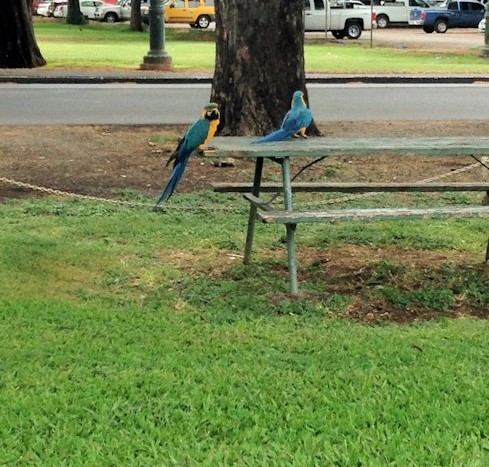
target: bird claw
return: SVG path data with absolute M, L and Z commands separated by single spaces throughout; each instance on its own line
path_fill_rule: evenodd
M 198 155 L 203 157 L 215 155 L 216 151 L 217 150 L 213 147 L 209 146 L 205 147 L 199 147 L 198 150 Z

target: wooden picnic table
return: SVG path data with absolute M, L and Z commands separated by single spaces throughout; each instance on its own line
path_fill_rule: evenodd
M 476 156 L 489 156 L 489 138 L 483 137 L 462 136 L 464 137 L 424 137 L 420 138 L 404 137 L 344 138 L 321 137 L 305 139 L 293 139 L 282 142 L 255 144 L 257 138 L 249 137 L 217 137 L 211 141 L 212 156 L 254 159 L 255 164 L 253 184 L 217 184 L 216 191 L 224 191 L 248 192 L 245 196 L 250 204 L 244 260 L 247 265 L 251 260 L 255 224 L 259 209 L 264 212 L 258 216 L 265 222 L 276 222 L 285 224 L 287 235 L 288 262 L 291 294 L 298 294 L 295 230 L 298 223 L 309 222 L 327 222 L 337 220 L 368 220 L 402 218 L 465 217 L 489 217 L 489 206 L 471 206 L 415 209 L 407 208 L 329 210 L 301 213 L 293 210 L 293 191 L 291 172 L 291 160 L 295 157 L 308 157 L 313 158 L 346 155 L 356 157 L 378 154 L 387 154 L 397 158 L 408 155 L 423 156 L 455 156 L 459 157 Z M 323 192 L 328 191 L 349 192 L 353 193 L 379 191 L 489 191 L 489 183 L 444 183 L 440 184 L 426 183 L 366 183 L 336 183 L 297 184 L 296 191 Z M 281 164 L 282 184 L 267 184 L 266 191 L 282 191 L 284 199 L 284 211 L 273 211 L 270 206 L 259 198 L 262 187 L 263 166 L 266 159 Z

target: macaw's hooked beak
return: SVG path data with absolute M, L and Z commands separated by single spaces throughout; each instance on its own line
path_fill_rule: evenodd
M 209 120 L 219 120 L 220 116 L 220 113 L 218 109 L 218 105 L 216 103 L 210 102 L 212 103 L 207 104 L 204 109 L 204 117 Z
M 207 110 L 205 113 L 205 118 L 211 121 L 218 120 L 220 119 L 220 114 L 219 110 L 215 109 L 211 109 L 213 110 Z

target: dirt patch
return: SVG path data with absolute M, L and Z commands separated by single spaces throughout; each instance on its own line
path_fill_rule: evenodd
M 370 323 L 387 322 L 407 323 L 444 317 L 472 316 L 485 319 L 489 318 L 489 268 L 481 260 L 481 254 L 446 250 L 435 251 L 396 247 L 387 245 L 380 248 L 363 245 L 342 244 L 320 251 L 315 248 L 300 247 L 298 253 L 300 267 L 298 271 L 299 284 L 313 284 L 316 291 L 301 291 L 300 298 L 305 301 L 328 304 L 335 294 L 354 298 L 344 312 L 346 316 L 352 319 Z M 271 293 L 269 297 L 274 305 L 294 298 L 280 293 Z M 288 271 L 285 265 L 274 265 L 274 273 L 288 280 Z M 268 251 L 267 256 L 278 260 L 284 257 L 284 251 Z
M 163 187 L 170 171 L 165 165 L 167 157 L 177 144 L 178 138 L 187 128 L 179 125 L 133 127 L 115 126 L 0 126 L 0 176 L 56 189 L 84 194 L 112 197 L 119 190 L 132 190 L 154 198 Z M 331 157 L 300 177 L 304 181 L 328 175 L 338 181 L 347 180 L 368 181 L 413 180 L 449 171 L 474 162 L 469 159 L 403 157 L 401 166 L 394 159 L 380 156 L 357 159 L 345 157 Z M 319 125 L 325 136 L 400 136 L 487 135 L 489 131 L 489 121 L 476 122 L 436 121 L 432 122 L 337 122 Z M 178 190 L 182 192 L 208 188 L 211 182 L 252 180 L 253 162 L 234 160 L 234 166 L 216 167 L 214 160 L 195 157 L 191 160 Z M 33 191 L 0 184 L 0 199 L 36 195 Z M 276 168 L 270 164 L 265 175 L 272 179 L 279 176 Z M 477 179 L 481 175 L 477 171 L 466 174 L 464 180 Z M 298 167 L 303 161 L 297 160 Z

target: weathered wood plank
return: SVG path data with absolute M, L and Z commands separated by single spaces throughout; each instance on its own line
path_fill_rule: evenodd
M 263 222 L 268 223 L 295 224 L 302 223 L 315 223 L 341 221 L 347 221 L 364 220 L 371 221 L 389 219 L 419 219 L 444 218 L 489 217 L 489 206 L 465 206 L 461 207 L 412 208 L 385 208 L 363 209 L 348 209 L 321 211 L 305 212 L 269 211 L 257 215 Z
M 265 211 L 271 211 L 272 207 L 263 200 L 258 197 L 257 197 L 250 193 L 246 193 L 242 196 L 246 199 L 252 204 L 261 209 Z
M 446 156 L 489 155 L 489 137 L 439 137 L 409 138 L 396 137 L 370 138 L 338 138 L 324 137 L 304 139 L 295 139 L 279 142 L 260 144 L 252 144 L 258 139 L 253 137 L 218 137 L 213 139 L 210 146 L 216 151 L 212 155 L 218 157 L 229 157 L 232 152 L 233 157 L 253 158 L 257 157 L 318 156 L 340 155 L 361 156 L 382 153 L 397 155 Z
M 468 191 L 489 191 L 489 183 L 474 182 L 464 183 L 364 183 L 348 182 L 328 183 L 306 182 L 292 183 L 293 192 L 341 192 L 352 193 L 375 192 L 436 192 L 455 191 L 459 192 Z M 214 192 L 225 192 L 248 193 L 252 191 L 253 187 L 252 183 L 214 183 L 212 185 Z M 278 192 L 283 191 L 282 183 L 267 182 L 261 184 L 260 191 L 265 192 Z

